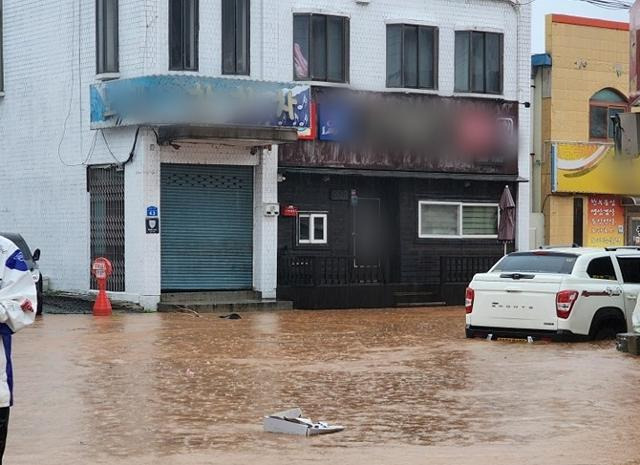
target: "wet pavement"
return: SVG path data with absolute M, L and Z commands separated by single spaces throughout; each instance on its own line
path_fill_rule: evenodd
M 84 315 L 49 315 L 13 339 L 16 391 L 5 463 L 14 465 L 135 464 L 283 464 L 287 463 L 378 464 L 576 464 L 640 464 L 640 359 L 615 352 L 614 342 L 562 344 L 464 340 L 464 311 L 459 309 L 392 310 L 246 313 L 241 320 L 223 320 L 214 315 L 164 314 L 124 314 L 101 320 Z M 262 433 L 261 416 L 297 405 L 311 418 L 344 424 L 345 432 L 311 439 Z

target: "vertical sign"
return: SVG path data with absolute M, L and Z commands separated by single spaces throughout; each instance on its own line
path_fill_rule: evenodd
M 603 247 L 624 246 L 624 208 L 621 204 L 619 199 L 613 196 L 598 195 L 588 197 L 587 223 L 585 230 L 585 245 L 589 247 Z

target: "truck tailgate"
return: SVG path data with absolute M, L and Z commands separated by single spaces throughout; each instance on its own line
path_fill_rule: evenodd
M 514 279 L 508 275 L 496 273 L 487 273 L 475 277 L 471 286 L 474 290 L 475 296 L 472 314 L 468 315 L 469 323 L 475 327 L 486 327 L 543 330 L 557 330 L 556 301 L 556 295 L 564 278 L 560 275 L 547 274 L 527 275 L 526 278 Z

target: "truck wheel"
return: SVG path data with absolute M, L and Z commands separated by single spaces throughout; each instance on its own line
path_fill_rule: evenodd
M 619 333 L 613 327 L 609 326 L 604 326 L 606 327 L 601 327 L 596 333 L 594 337 L 594 340 L 611 340 L 616 338 L 616 334 Z

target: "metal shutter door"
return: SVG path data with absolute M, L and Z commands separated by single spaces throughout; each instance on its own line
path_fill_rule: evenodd
M 252 288 L 253 249 L 253 168 L 240 166 L 167 164 L 161 164 L 161 286 L 163 291 L 186 290 L 227 290 Z

